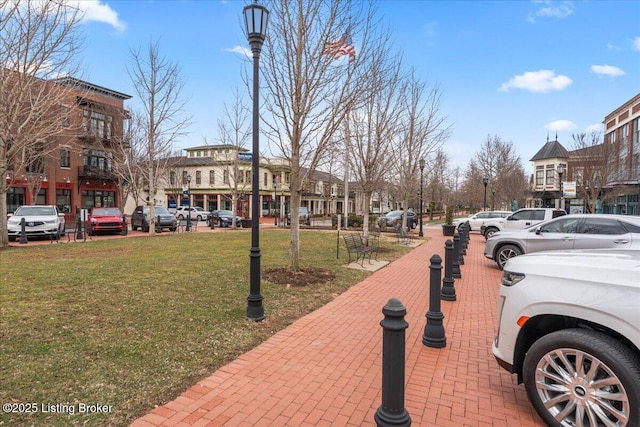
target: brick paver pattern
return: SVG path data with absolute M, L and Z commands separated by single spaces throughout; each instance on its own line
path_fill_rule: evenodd
M 515 377 L 498 367 L 491 351 L 491 344 L 496 328 L 496 306 L 501 273 L 495 263 L 483 257 L 484 237 L 473 233 L 461 270 L 461 278 L 455 279 L 456 301 L 441 301 L 447 347 L 439 349 L 425 347 L 422 342 L 429 303 L 429 259 L 435 254 L 442 256 L 444 269 L 444 246 L 446 239 L 438 228 L 424 228 L 424 234 L 428 241 L 365 279 L 323 307 L 295 322 L 266 341 L 193 386 L 173 401 L 157 408 L 133 423 L 135 427 L 171 426 L 375 426 L 374 414 L 382 402 L 382 307 L 392 298 L 399 299 L 407 307 L 405 405 L 414 426 L 460 427 L 467 426 L 541 427 L 545 426 L 528 402 L 523 386 L 516 384 Z M 264 306 L 268 317 L 268 300 Z

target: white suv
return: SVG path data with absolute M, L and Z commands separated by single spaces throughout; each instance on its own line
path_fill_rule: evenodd
M 517 376 L 519 384 L 524 382 L 529 399 L 540 416 L 549 426 L 564 427 L 599 426 L 640 427 L 640 250 L 585 250 L 573 251 L 539 252 L 510 259 L 504 267 L 498 305 L 498 330 L 493 345 L 493 352 L 500 366 Z
M 192 220 L 204 221 L 208 220 L 209 212 L 204 210 L 202 207 L 197 207 L 195 206 L 190 208 L 187 206 L 180 206 L 175 210 L 174 214 L 177 218 L 181 220 L 186 219 L 189 214 Z

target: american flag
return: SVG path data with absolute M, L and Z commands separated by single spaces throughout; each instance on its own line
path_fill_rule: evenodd
M 352 41 L 350 33 L 350 26 L 341 37 L 337 41 L 331 42 L 326 42 L 323 50 L 323 54 L 327 54 L 332 55 L 335 59 L 339 59 L 342 55 L 347 55 L 350 57 L 349 62 L 355 62 L 355 48 Z

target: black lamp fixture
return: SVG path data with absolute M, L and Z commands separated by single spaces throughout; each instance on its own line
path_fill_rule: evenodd
M 559 178 L 559 208 L 563 210 L 563 184 L 562 177 L 565 171 L 565 168 L 563 164 L 559 164 L 557 167 L 557 171 Z
M 419 237 L 423 237 L 424 236 L 423 229 L 423 173 L 425 166 L 425 162 L 424 158 L 420 158 L 419 162 L 420 172 L 420 208 L 419 213 L 420 211 L 419 226 Z
M 484 211 L 486 211 L 486 196 L 488 181 L 489 183 L 489 178 L 485 176 L 483 179 L 484 191 L 483 210 Z
M 263 303 L 263 297 L 260 292 L 260 261 L 261 255 L 259 245 L 259 217 L 260 213 L 259 198 L 259 78 L 259 60 L 261 51 L 266 35 L 269 15 L 269 11 L 255 0 L 253 4 L 245 6 L 243 10 L 245 21 L 246 32 L 253 56 L 253 103 L 252 158 L 252 197 L 251 201 L 252 241 L 250 252 L 250 293 L 247 299 L 248 303 L 246 317 L 251 320 L 260 321 L 265 318 Z

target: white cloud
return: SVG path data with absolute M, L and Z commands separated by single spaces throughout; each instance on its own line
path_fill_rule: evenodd
M 623 50 L 622 49 L 622 48 L 613 44 L 614 43 L 606 43 L 608 44 L 606 46 L 608 50 L 617 51 Z
M 83 21 L 88 22 L 93 21 L 105 23 L 122 32 L 126 27 L 125 23 L 119 19 L 118 15 L 108 4 L 104 4 L 99 0 L 75 0 L 68 3 L 78 9 L 83 13 Z
M 598 132 L 602 132 L 603 130 L 603 125 L 600 123 L 596 123 L 585 128 L 585 132 L 587 133 Z
M 633 44 L 633 49 L 639 51 L 640 51 L 640 37 L 635 37 L 632 44 Z
M 550 70 L 540 70 L 538 71 L 530 71 L 520 75 L 510 78 L 507 83 L 503 83 L 499 89 L 499 91 L 509 92 L 512 89 L 522 89 L 534 93 L 543 93 L 551 91 L 556 91 L 563 90 L 573 83 L 569 77 L 562 75 L 556 75 L 554 71 Z
M 228 52 L 237 53 L 247 57 L 248 58 L 252 58 L 252 53 L 250 49 L 246 47 L 237 45 L 235 47 L 224 49 Z
M 546 17 L 563 19 L 569 16 L 573 13 L 574 8 L 572 3 L 568 1 L 562 2 L 559 4 L 554 4 L 554 2 L 548 1 L 543 2 L 533 2 L 536 3 L 541 3 L 544 5 L 537 10 L 529 13 L 526 20 L 531 23 L 535 23 L 538 17 L 546 18 Z
M 568 131 L 573 130 L 577 128 L 576 124 L 568 120 L 558 120 L 546 124 L 545 127 L 546 129 L 554 131 Z
M 600 76 L 604 75 L 606 76 L 615 77 L 625 75 L 625 72 L 621 69 L 617 67 L 608 65 L 591 65 L 591 72 Z

